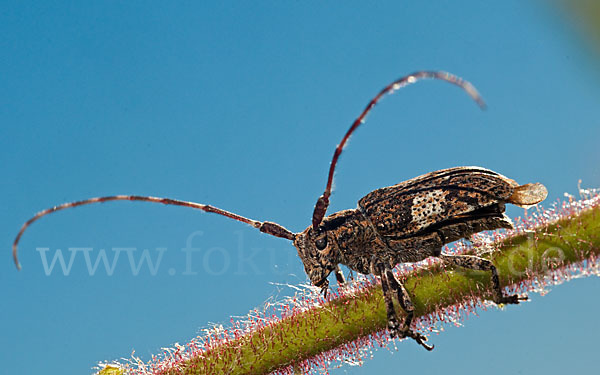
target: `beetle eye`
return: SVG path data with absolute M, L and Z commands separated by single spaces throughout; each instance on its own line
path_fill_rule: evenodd
M 324 250 L 327 245 L 327 236 L 325 236 L 316 240 L 315 244 L 318 250 Z

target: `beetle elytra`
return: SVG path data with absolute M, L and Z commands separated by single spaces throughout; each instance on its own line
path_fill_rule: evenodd
M 61 204 L 40 212 L 23 224 L 13 244 L 13 258 L 18 269 L 17 245 L 25 230 L 35 221 L 48 214 L 65 209 L 89 204 L 120 200 L 141 201 L 189 207 L 225 216 L 250 225 L 267 234 L 293 241 L 311 283 L 327 292 L 329 275 L 333 271 L 339 284 L 345 282 L 339 263 L 362 274 L 373 274 L 380 277 L 387 311 L 387 325 L 391 336 L 410 337 L 429 350 L 434 348 L 425 343 L 426 337 L 411 329 L 414 308 L 409 295 L 403 285 L 391 271 L 397 264 L 418 261 L 431 257 L 440 258 L 445 264 L 490 272 L 494 289 L 493 302 L 515 304 L 526 298 L 516 295 L 505 296 L 500 288 L 497 270 L 491 261 L 476 256 L 464 255 L 447 255 L 440 253 L 443 245 L 481 231 L 512 227 L 511 221 L 504 213 L 506 203 L 522 206 L 536 205 L 547 197 L 547 190 L 540 183 L 521 185 L 506 177 L 490 170 L 477 167 L 458 167 L 432 172 L 392 186 L 375 190 L 359 200 L 357 209 L 343 210 L 325 217 L 332 189 L 334 171 L 345 144 L 354 131 L 363 123 L 366 116 L 382 97 L 421 79 L 438 79 L 459 86 L 483 108 L 485 104 L 476 90 L 470 83 L 447 72 L 431 71 L 419 71 L 396 80 L 387 86 L 374 97 L 348 130 L 335 150 L 330 167 L 325 191 L 316 201 L 311 225 L 301 232 L 295 234 L 277 223 L 256 221 L 209 205 L 172 199 L 147 196 L 123 195 L 108 196 Z M 399 323 L 392 299 L 396 297 L 407 314 L 403 321 Z

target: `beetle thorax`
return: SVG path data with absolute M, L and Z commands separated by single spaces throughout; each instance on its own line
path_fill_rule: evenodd
M 357 210 L 345 210 L 333 214 L 325 218 L 316 231 L 312 226 L 297 235 L 294 244 L 303 263 L 307 274 L 314 285 L 322 285 L 330 272 L 336 268 L 337 264 L 343 264 L 358 272 L 366 274 L 370 273 L 370 266 L 373 255 L 383 255 L 376 250 L 379 248 L 374 230 L 361 213 Z

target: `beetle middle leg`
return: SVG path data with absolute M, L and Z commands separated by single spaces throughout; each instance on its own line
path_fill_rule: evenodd
M 499 281 L 498 273 L 496 268 L 491 261 L 476 256 L 468 255 L 445 255 L 440 255 L 440 259 L 446 264 L 474 270 L 491 271 L 492 275 L 493 297 L 493 301 L 497 304 L 517 304 L 522 300 L 528 300 L 527 296 L 512 295 L 506 296 L 504 295 L 501 287 Z
M 390 334 L 393 337 L 397 335 L 401 338 L 407 337 L 411 338 L 428 350 L 432 350 L 433 346 L 428 345 L 424 342 L 428 340 L 426 337 L 410 329 L 414 314 L 414 306 L 404 286 L 395 277 L 391 269 L 385 267 L 380 273 L 387 314 L 387 323 Z M 401 306 L 407 314 L 400 326 L 393 304 L 393 297 L 395 293 Z

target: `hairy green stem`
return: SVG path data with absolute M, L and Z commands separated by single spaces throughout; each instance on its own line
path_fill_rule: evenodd
M 292 365 L 290 373 L 298 372 L 300 362 L 358 339 L 386 329 L 386 312 L 380 286 L 375 284 L 358 290 L 354 295 L 347 294 L 323 304 L 278 320 L 234 340 L 226 340 L 178 364 L 178 368 L 167 370 L 162 374 L 266 374 Z M 514 286 L 520 283 L 543 279 L 546 275 L 587 260 L 594 260 L 600 253 L 600 208 L 596 207 L 567 218 L 540 227 L 531 232 L 506 238 L 494 244 L 495 249 L 492 259 L 498 269 L 502 286 Z M 456 270 L 444 270 L 437 264 L 425 270 L 420 270 L 407 276 L 404 282 L 415 306 L 415 317 L 436 313 L 445 307 L 491 296 L 491 280 L 489 272 Z M 403 314 L 402 310 L 397 306 L 398 313 Z

